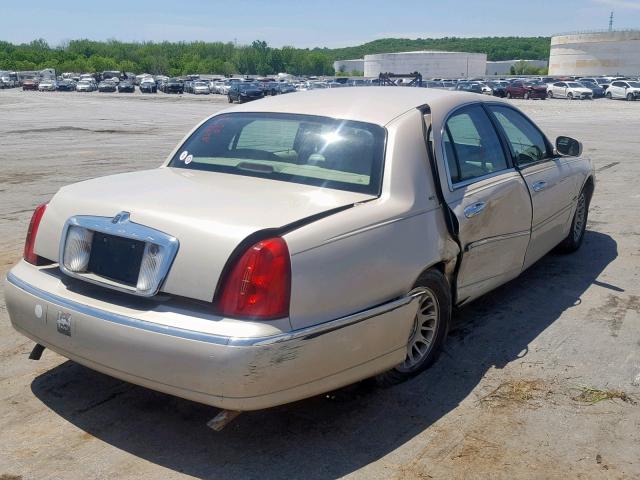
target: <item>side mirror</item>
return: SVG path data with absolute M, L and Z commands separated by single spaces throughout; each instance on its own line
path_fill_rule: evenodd
M 558 136 L 555 143 L 557 152 L 562 155 L 578 157 L 582 155 L 583 148 L 582 143 L 570 137 L 564 136 Z

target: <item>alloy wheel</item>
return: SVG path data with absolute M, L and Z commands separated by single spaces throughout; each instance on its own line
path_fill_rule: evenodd
M 419 366 L 430 353 L 434 346 L 434 342 L 438 327 L 440 311 L 438 301 L 434 293 L 426 288 L 415 318 L 412 332 L 407 345 L 407 355 L 403 364 L 396 368 L 400 371 L 405 372 L 410 371 Z

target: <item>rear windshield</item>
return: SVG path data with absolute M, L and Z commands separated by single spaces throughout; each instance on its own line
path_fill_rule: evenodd
M 379 195 L 381 184 L 385 138 L 385 131 L 381 126 L 360 122 L 340 120 L 323 117 L 292 114 L 260 113 L 230 113 L 213 117 L 200 126 L 179 149 L 168 165 L 172 167 L 210 171 L 320 186 L 330 188 Z

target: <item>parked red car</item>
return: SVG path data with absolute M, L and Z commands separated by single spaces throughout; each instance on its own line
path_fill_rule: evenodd
M 513 81 L 506 89 L 506 98 L 542 99 L 543 100 L 547 98 L 547 87 L 546 83 L 533 81 L 529 82 L 519 81 Z
M 37 90 L 38 88 L 38 84 L 36 81 L 32 80 L 24 80 L 22 84 L 23 91 L 26 90 Z

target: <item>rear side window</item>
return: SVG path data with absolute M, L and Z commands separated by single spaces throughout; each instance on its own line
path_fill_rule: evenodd
M 385 128 L 368 123 L 333 119 L 325 117 L 291 114 L 265 113 L 231 113 L 213 117 L 199 127 L 179 149 L 169 164 L 170 167 L 203 170 L 305 184 L 371 194 L 379 195 L 382 181 L 385 138 Z
M 447 121 L 443 141 L 445 149 L 446 158 L 452 184 L 491 174 L 508 168 L 506 157 L 494 128 L 488 116 L 480 105 L 473 105 L 457 110 Z
M 511 147 L 515 161 L 520 166 L 524 166 L 541 161 L 548 157 L 547 150 L 547 145 L 543 135 L 536 127 L 536 126 L 520 113 L 510 108 L 495 105 L 489 107 L 503 130 Z

